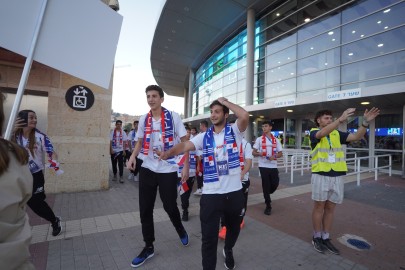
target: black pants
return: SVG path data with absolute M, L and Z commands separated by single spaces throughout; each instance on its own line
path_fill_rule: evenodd
M 189 205 L 189 200 L 192 190 L 194 183 L 194 177 L 190 177 L 186 182 L 189 189 L 181 195 L 180 196 L 181 200 L 181 204 L 182 208 L 184 211 L 188 211 Z
M 270 194 L 274 193 L 277 189 L 279 185 L 279 172 L 277 168 L 269 168 L 259 167 L 260 172 L 262 181 L 263 197 L 264 195 L 265 202 L 267 206 L 270 206 L 271 202 Z
M 224 249 L 232 249 L 236 243 L 240 230 L 240 225 L 242 217 L 244 205 L 244 197 L 241 189 L 237 191 L 224 194 L 203 194 L 200 200 L 200 216 L 202 235 L 202 264 L 204 270 L 208 270 L 215 269 L 217 260 L 218 228 L 221 215 L 224 215 L 227 225 L 227 231 Z
M 250 183 L 250 179 L 246 180 L 248 181 L 242 181 L 242 190 L 244 198 L 244 209 L 242 214 L 242 218 L 241 223 L 245 215 L 247 211 L 248 192 L 249 191 Z M 220 225 L 221 227 L 226 226 L 225 216 L 223 214 L 221 217 Z
M 117 162 L 118 164 L 119 172 L 119 176 L 123 176 L 123 166 L 124 162 L 123 151 L 119 152 L 118 152 L 111 155 L 111 160 L 112 164 L 113 174 L 116 175 L 117 173 Z
M 27 203 L 34 213 L 52 223 L 56 222 L 56 217 L 53 211 L 49 206 L 45 200 L 46 198 L 44 187 L 44 176 L 43 171 L 38 171 L 40 172 L 33 173 L 33 192 L 32 196 Z
M 177 232 L 180 237 L 184 236 L 185 230 L 182 224 L 179 210 L 177 206 L 177 184 L 178 180 L 177 176 L 177 172 L 167 173 L 156 173 L 146 168 L 142 167 L 141 166 L 139 178 L 139 199 L 140 215 L 142 227 L 142 233 L 146 246 L 151 246 L 155 240 L 154 233 L 153 211 L 158 188 L 159 186 L 159 191 L 160 197 L 163 203 L 163 207 L 169 216 L 170 219 Z
M 197 189 L 201 189 L 203 186 L 203 175 L 199 176 L 198 175 L 196 176 L 197 182 Z
M 143 162 L 143 160 L 138 158 L 137 156 L 136 158 L 136 163 L 135 170 L 130 170 L 132 174 L 136 176 L 139 172 L 142 164 Z

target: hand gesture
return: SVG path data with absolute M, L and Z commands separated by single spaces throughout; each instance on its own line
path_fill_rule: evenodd
M 131 155 L 129 160 L 127 161 L 126 166 L 129 170 L 135 170 L 136 164 L 136 159 L 135 155 Z
M 347 108 L 349 109 L 345 110 L 339 118 L 339 122 L 341 123 L 347 120 L 347 118 L 353 115 L 356 109 L 354 108 Z
M 364 113 L 364 120 L 367 122 L 369 122 L 373 120 L 380 114 L 380 110 L 377 108 L 374 107 L 369 111 L 366 109 Z
M 25 123 L 25 120 L 19 117 L 17 117 L 14 124 L 14 130 L 28 126 L 27 125 L 27 123 Z

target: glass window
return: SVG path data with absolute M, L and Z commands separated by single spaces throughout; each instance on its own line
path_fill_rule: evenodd
M 266 82 L 269 83 L 280 81 L 296 76 L 296 62 L 293 62 L 288 64 L 271 69 L 267 71 L 266 72 L 267 75 Z
M 362 81 L 387 76 L 393 75 L 400 74 L 405 72 L 405 51 L 399 52 L 371 59 L 342 66 L 342 83 L 346 83 Z
M 373 34 L 388 30 L 405 23 L 405 3 L 390 8 L 379 12 L 349 24 L 342 26 L 342 42 L 345 43 L 362 38 L 367 37 Z
M 397 2 L 399 2 L 399 0 L 392 0 L 376 1 L 370 0 L 372 1 L 364 0 L 362 1 L 358 1 L 355 5 L 351 6 L 347 9 L 342 12 L 342 22 L 345 23 L 366 15 Z
M 267 55 L 270 55 L 281 50 L 296 44 L 297 37 L 297 33 L 295 33 L 288 36 L 286 36 L 280 39 L 281 40 L 273 41 L 272 43 L 268 44 L 266 48 L 267 52 Z
M 405 48 L 405 26 L 387 32 L 357 41 L 349 44 L 342 47 L 342 63 L 346 63 L 356 61 L 362 59 L 384 54 Z
M 340 64 L 340 52 L 339 47 L 335 49 L 331 50 L 315 55 L 299 60 L 297 66 L 298 64 L 298 69 L 297 71 L 298 75 L 302 75 L 311 73 L 337 66 Z
M 305 75 L 298 77 L 297 82 L 297 87 L 299 92 L 303 92 L 318 89 L 326 88 L 329 86 L 338 85 L 340 77 L 339 76 L 340 73 L 339 68 L 335 68 L 327 70 L 326 70 Z
M 335 29 L 333 30 L 328 32 L 309 40 L 303 42 L 299 44 L 298 45 L 298 58 L 300 59 L 308 56 L 313 55 L 326 50 L 336 47 L 340 45 L 340 31 L 339 29 Z
M 268 69 L 283 65 L 286 63 L 293 61 L 296 59 L 296 46 L 291 46 L 291 47 L 268 56 L 267 55 L 266 62 L 266 69 Z
M 286 80 L 279 82 L 268 84 L 266 86 L 265 95 L 266 99 L 269 98 L 281 96 L 284 96 L 296 93 L 296 78 L 291 78 L 293 79 Z
M 314 22 L 301 28 L 298 32 L 298 42 L 311 38 L 323 32 L 325 32 L 331 30 L 336 27 L 340 26 L 340 16 L 339 14 L 323 19 L 317 20 Z

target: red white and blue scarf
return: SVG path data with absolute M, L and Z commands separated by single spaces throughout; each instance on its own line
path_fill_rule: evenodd
M 219 181 L 219 176 L 217 167 L 217 163 L 215 157 L 215 152 L 214 148 L 215 142 L 213 131 L 215 126 L 211 126 L 211 128 L 205 133 L 203 141 L 203 179 L 204 183 L 210 183 Z M 240 172 L 240 166 L 239 153 L 233 130 L 231 125 L 227 123 L 225 127 L 224 142 L 223 147 L 226 147 L 226 151 L 228 159 L 228 167 L 230 172 L 234 169 L 238 169 L 238 172 Z

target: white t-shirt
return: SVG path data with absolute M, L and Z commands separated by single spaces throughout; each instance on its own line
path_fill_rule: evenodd
M 151 170 L 157 173 L 166 173 L 175 172 L 179 169 L 177 165 L 168 163 L 167 161 L 161 160 L 154 156 L 153 149 L 158 149 L 162 151 L 164 149 L 164 145 L 161 138 L 162 138 L 161 119 L 155 120 L 152 116 L 152 131 L 151 135 L 150 148 L 147 156 L 142 153 L 139 154 L 138 157 L 143 160 L 142 166 Z M 173 120 L 174 128 L 174 145 L 176 145 L 176 137 L 180 138 L 186 136 L 187 132 L 181 119 L 179 115 L 175 112 L 171 112 Z M 140 117 L 138 126 L 137 137 L 139 140 L 143 140 L 145 126 L 144 125 L 147 114 Z
M 250 142 L 249 144 L 244 138 L 242 141 L 242 147 L 245 163 L 246 166 L 246 159 L 248 159 L 253 160 L 252 149 Z M 241 181 L 247 181 L 249 178 L 249 171 L 244 175 L 244 179 Z M 239 149 L 240 151 L 240 148 Z
M 274 154 L 272 152 L 271 154 L 272 148 L 272 146 L 277 148 L 276 149 L 277 153 L 282 151 L 282 146 L 278 138 L 274 138 L 276 139 L 276 145 L 273 146 L 272 143 L 271 139 L 269 139 L 266 135 L 266 145 L 267 155 L 270 156 Z M 271 161 L 265 157 L 261 156 L 259 158 L 259 167 L 270 168 L 277 168 L 277 160 L 273 160 Z M 258 153 L 262 153 L 262 136 L 261 136 L 256 139 L 254 146 L 252 147 L 260 152 Z
M 242 188 L 241 179 L 240 180 L 241 175 L 239 170 L 239 174 L 225 175 L 219 176 L 219 187 L 214 189 L 210 188 L 209 185 L 204 183 L 203 194 L 223 194 L 239 190 Z M 216 147 L 214 150 L 216 155 L 220 160 L 224 158 L 223 153 L 224 142 L 225 128 L 218 134 L 214 132 L 214 138 Z M 244 134 L 245 133 L 238 130 L 237 121 L 231 125 L 235 136 L 235 140 L 239 150 Z M 205 132 L 197 135 L 194 138 L 190 140 L 194 145 L 197 151 L 203 149 L 203 144 Z
M 131 130 L 128 134 L 128 140 L 131 144 L 131 149 L 133 150 L 138 139 L 139 138 L 135 135 L 137 135 L 137 131 L 133 129 L 134 130 Z
M 110 139 L 112 142 L 114 138 L 115 140 L 115 145 L 113 142 L 112 144 L 113 152 L 115 153 L 120 152 L 124 150 L 124 145 L 128 139 L 127 135 L 124 130 L 118 131 L 117 131 L 114 129 L 110 134 Z M 114 137 L 114 131 L 116 134 L 115 139 Z M 120 137 L 120 136 L 122 136 L 122 142 Z

